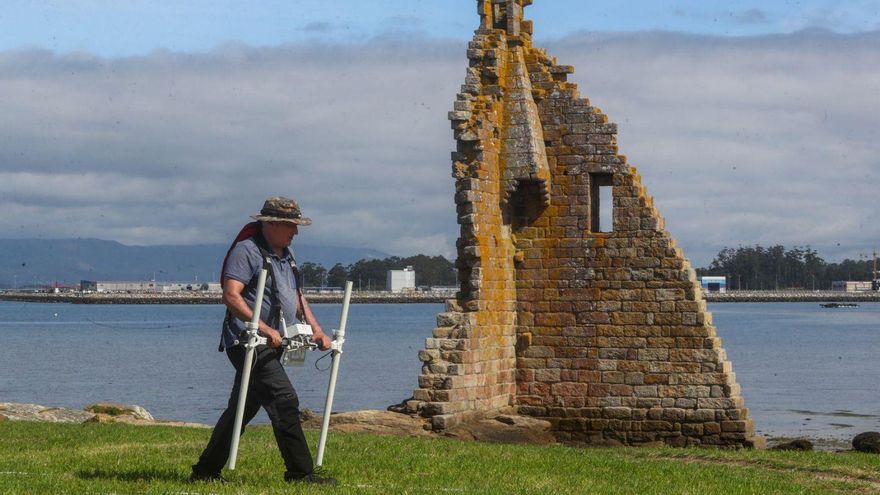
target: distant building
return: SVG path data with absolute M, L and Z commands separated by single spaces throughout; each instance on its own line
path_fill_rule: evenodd
M 156 292 L 158 289 L 157 283 L 154 281 L 130 282 L 126 281 L 84 281 L 79 284 L 82 291 L 105 292 Z
M 832 281 L 832 291 L 847 292 L 861 292 L 875 290 L 871 281 Z
M 460 287 L 456 285 L 457 286 L 433 286 L 425 288 L 425 291 L 437 294 L 443 294 L 451 296 L 455 296 L 455 295 L 460 289 Z
M 156 284 L 160 292 L 200 291 L 205 292 L 221 292 L 221 287 L 219 282 L 160 282 Z
M 386 286 L 386 290 L 392 292 L 398 292 L 415 290 L 416 286 L 415 281 L 415 272 L 412 266 L 408 266 L 402 270 L 389 270 L 387 273 Z
M 303 287 L 303 292 L 310 294 L 340 294 L 344 293 L 344 289 L 342 287 L 332 286 L 325 286 L 323 287 Z
M 215 292 L 221 292 L 220 284 L 215 282 L 167 282 L 145 281 L 128 282 L 126 281 L 91 281 L 83 280 L 80 284 L 80 290 L 84 292 L 135 292 L 139 293 L 148 292 L 160 292 L 164 293 L 188 291 Z
M 727 280 L 726 276 L 703 276 L 701 279 L 701 286 L 704 292 L 712 292 L 725 293 L 727 288 Z

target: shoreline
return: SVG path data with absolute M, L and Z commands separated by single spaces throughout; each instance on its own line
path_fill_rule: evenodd
M 77 292 L 65 293 L 40 293 L 7 291 L 0 293 L 0 301 L 10 301 L 44 303 L 95 304 L 222 304 L 220 293 L 94 293 L 86 294 Z M 848 303 L 871 302 L 880 302 L 880 291 L 865 292 L 801 291 L 734 291 L 725 293 L 705 293 L 705 300 L 712 303 L 773 302 L 844 302 Z M 429 292 L 393 293 L 381 291 L 358 291 L 352 293 L 351 304 L 442 304 L 451 299 L 455 299 L 455 294 Z M 342 302 L 343 294 L 306 293 L 309 302 L 315 304 L 338 304 Z
M 155 418 L 144 408 L 136 405 L 108 403 L 86 405 L 83 409 L 60 406 L 51 406 L 29 403 L 0 402 L 0 422 L 5 420 L 56 423 L 123 423 L 135 425 L 204 428 L 213 428 L 211 424 L 185 421 L 163 418 Z M 424 419 L 416 416 L 388 410 L 369 410 L 335 411 L 331 414 L 331 431 L 374 433 L 399 436 L 434 436 Z M 850 440 L 831 436 L 797 435 L 775 435 L 759 434 L 767 440 L 766 450 L 796 440 L 807 440 L 813 444 L 813 450 L 829 452 L 849 451 L 853 448 Z M 320 430 L 322 414 L 306 409 L 306 416 L 303 420 L 303 429 Z M 118 410 L 114 411 L 95 410 L 95 407 Z M 252 423 L 252 426 L 265 426 L 269 423 Z M 611 446 L 602 443 L 596 447 Z

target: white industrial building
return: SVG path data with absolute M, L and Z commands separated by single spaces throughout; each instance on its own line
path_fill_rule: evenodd
M 703 276 L 701 279 L 701 286 L 704 292 L 711 292 L 726 293 L 727 287 L 727 278 L 724 276 Z
M 415 290 L 416 286 L 415 279 L 415 272 L 412 266 L 408 266 L 402 270 L 389 270 L 387 273 L 386 286 L 386 290 L 392 292 L 399 292 Z
M 144 281 L 140 282 L 134 281 L 87 281 L 83 280 L 80 285 L 81 291 L 106 292 L 155 292 L 158 290 L 157 283 L 153 281 Z
M 80 291 L 106 293 L 117 293 L 121 292 L 130 293 L 155 293 L 159 292 L 163 293 L 189 291 L 216 292 L 221 292 L 220 284 L 215 282 L 210 283 L 202 282 L 167 282 L 145 281 L 89 281 L 83 280 L 80 284 Z
M 871 281 L 832 281 L 832 291 L 849 292 L 864 292 L 873 290 L 873 285 Z
M 221 285 L 217 282 L 161 282 L 157 284 L 159 292 L 199 291 L 210 292 L 221 292 Z

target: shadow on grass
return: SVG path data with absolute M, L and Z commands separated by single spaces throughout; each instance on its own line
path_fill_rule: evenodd
M 97 479 L 126 481 L 130 482 L 145 481 L 155 481 L 186 482 L 188 479 L 188 473 L 185 475 L 181 473 L 172 471 L 153 469 L 117 470 L 93 469 L 95 470 L 81 470 L 74 473 L 78 478 L 90 480 Z

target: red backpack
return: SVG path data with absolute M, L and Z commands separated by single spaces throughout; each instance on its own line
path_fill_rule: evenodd
M 225 288 L 225 282 L 226 280 L 224 276 L 228 258 L 236 244 L 249 238 L 262 239 L 262 230 L 260 221 L 256 221 L 247 224 L 244 226 L 235 238 L 224 257 L 220 274 L 220 279 L 221 289 Z M 262 248 L 261 243 L 257 243 L 262 252 Z

